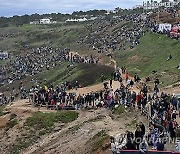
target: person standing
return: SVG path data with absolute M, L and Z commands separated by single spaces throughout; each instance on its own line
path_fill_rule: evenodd
M 112 78 L 110 78 L 109 80 L 110 84 L 111 89 L 112 87 Z
M 178 100 L 177 99 L 175 94 L 173 94 L 171 101 L 171 103 L 173 106 L 174 107 L 177 109 Z
M 117 154 L 116 144 L 115 143 L 115 139 L 113 138 L 111 138 L 111 146 L 112 154 Z
M 130 86 L 133 90 L 134 83 L 133 80 L 130 80 Z
M 135 132 L 135 138 L 137 149 L 139 149 L 139 145 L 143 140 L 143 133 L 140 127 L 141 126 L 137 126 L 137 128 Z
M 141 121 L 139 125 L 140 126 L 143 136 L 145 135 L 145 126 Z
M 126 83 L 128 81 L 129 77 L 129 75 L 127 71 L 125 78 L 126 78 Z
M 101 77 L 101 81 L 103 84 L 104 80 L 104 74 L 102 72 Z
M 173 120 L 169 123 L 169 128 L 170 136 L 173 142 L 174 140 L 175 142 L 176 136 L 176 129 L 178 126 L 177 121 L 176 123 L 175 119 L 171 119 Z
M 75 89 L 77 90 L 79 86 L 79 84 L 77 80 L 75 83 Z
M 165 150 L 165 146 L 163 142 L 164 141 L 160 141 L 158 140 L 156 145 L 157 147 L 157 151 L 164 151 Z
M 134 78 L 134 82 L 135 82 L 139 81 L 137 79 L 138 76 L 137 73 L 135 73 Z

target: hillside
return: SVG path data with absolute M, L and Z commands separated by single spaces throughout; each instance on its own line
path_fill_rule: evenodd
M 157 70 L 157 75 L 152 78 L 159 77 L 163 83 L 162 86 L 170 85 L 179 81 L 179 70 L 175 67 L 178 65 L 180 57 L 179 53 L 180 47 L 179 42 L 171 39 L 163 35 L 146 33 L 145 36 L 140 39 L 140 44 L 133 49 L 129 49 L 130 43 L 126 42 L 125 38 L 121 41 L 117 42 L 115 48 L 112 45 L 112 49 L 108 47 L 104 53 L 98 53 L 106 46 L 103 39 L 106 38 L 106 41 L 111 42 L 117 39 L 119 32 L 123 32 L 122 29 L 126 28 L 131 31 L 133 26 L 137 26 L 133 22 L 124 20 L 118 22 L 118 20 L 109 26 L 110 21 L 106 21 L 104 30 L 100 28 L 104 21 L 97 21 L 90 23 L 77 23 L 66 25 L 25 25 L 14 27 L 1 28 L 0 33 L 1 37 L 0 42 L 1 51 L 6 51 L 14 55 L 11 61 L 14 61 L 16 55 L 24 56 L 28 53 L 32 53 L 32 49 L 44 46 L 51 46 L 55 49 L 58 48 L 63 49 L 67 47 L 73 52 L 77 52 L 82 55 L 97 57 L 99 58 L 101 64 L 112 65 L 111 59 L 106 55 L 112 52 L 115 56 L 114 57 L 120 67 L 126 65 L 132 76 L 136 71 L 142 78 L 149 76 L 153 70 Z M 106 72 L 106 79 L 109 78 L 110 73 L 112 73 L 113 69 L 109 67 L 94 65 L 95 66 L 88 65 L 76 64 L 71 68 L 67 68 L 68 63 L 64 63 L 50 69 L 50 71 L 46 71 L 46 69 L 42 69 L 41 73 L 33 77 L 31 76 L 26 77 L 23 81 L 29 89 L 32 84 L 28 81 L 32 80 L 43 82 L 45 78 L 49 84 L 51 83 L 58 84 L 65 81 L 69 81 L 74 83 L 75 80 L 82 80 L 82 86 L 91 85 L 100 81 L 100 74 Z M 88 74 L 96 74 L 91 81 L 85 81 L 86 75 L 88 73 L 86 67 L 94 72 Z M 10 60 L 1 60 L 0 64 L 6 66 L 6 64 L 10 64 Z M 20 81 L 17 81 L 9 87 L 17 87 Z M 166 60 L 170 53 L 173 57 L 168 63 Z M 92 49 L 92 44 L 97 48 L 98 52 Z M 6 86 L 0 88 L 3 90 L 7 90 Z M 48 58 L 54 56 L 48 54 Z M 103 71 L 98 72 L 99 68 Z M 96 67 L 96 70 L 91 69 Z M 167 79 L 172 78 L 171 81 Z M 7 73 L 6 77 L 8 77 Z
M 117 147 L 122 145 L 121 139 L 128 141 L 124 134 L 130 131 L 134 134 L 136 129 L 138 130 L 139 122 L 143 123 L 145 127 L 144 134 L 145 139 L 158 129 L 158 136 L 163 134 L 162 139 L 170 137 L 166 129 L 172 121 L 172 117 L 175 110 L 168 109 L 172 105 L 178 105 L 171 102 L 177 98 L 180 91 L 180 71 L 177 67 L 180 63 L 180 44 L 179 40 L 174 40 L 164 35 L 150 32 L 151 21 L 143 19 L 141 15 L 136 12 L 127 11 L 121 13 L 119 9 L 119 13 L 99 16 L 93 21 L 68 23 L 64 22 L 66 18 L 73 17 L 82 12 L 76 12 L 71 15 L 63 15 L 63 23 L 59 24 L 45 25 L 34 25 L 28 24 L 32 16 L 27 17 L 27 22 L 19 23 L 19 20 L 25 19 L 23 15 L 16 23 L 12 21 L 18 17 L 13 17 L 3 24 L 0 23 L 0 43 L 0 51 L 9 53 L 11 55 L 5 60 L 0 60 L 0 93 L 6 94 L 0 96 L 2 103 L 0 107 L 0 153 L 25 154 L 52 154 L 56 153 L 69 154 L 111 154 L 110 138 L 115 136 L 118 142 Z M 157 96 L 162 92 L 168 93 L 157 98 L 152 91 L 146 91 L 154 88 L 154 79 L 160 78 L 160 91 Z M 135 73 L 138 73 L 143 82 L 130 83 Z M 176 151 L 175 144 L 166 142 L 165 147 L 166 150 Z M 125 66 L 127 71 L 130 75 L 127 80 L 127 74 L 118 69 Z M 141 87 L 148 76 L 151 81 L 147 83 L 147 86 Z M 149 149 L 156 149 L 149 143 Z M 128 149 L 127 145 L 123 145 L 122 149 Z M 168 113 L 167 117 L 159 110 Z M 180 116 L 175 119 L 180 123 Z M 102 74 L 104 76 L 103 83 L 101 80 Z M 168 124 L 164 126 L 163 119 Z M 176 91 L 177 96 L 171 95 Z M 77 80 L 80 85 L 75 85 Z M 54 14 L 54 20 L 58 17 Z M 167 60 L 171 54 L 171 59 Z M 7 23 L 9 27 L 5 27 Z M 139 150 L 139 146 L 135 149 Z M 152 98 L 148 97 L 150 94 Z
M 32 86 L 40 83 L 44 84 L 44 80 L 46 79 L 48 84 L 54 83 L 54 85 L 60 84 L 66 81 L 72 82 L 73 87 L 76 80 L 77 80 L 81 86 L 91 85 L 100 81 L 100 77 L 103 72 L 107 80 L 113 71 L 113 68 L 108 66 L 94 64 L 92 65 L 87 64 L 75 63 L 70 67 L 71 62 L 66 62 L 61 58 L 56 60 L 55 64 L 49 62 L 50 67 L 49 72 L 45 67 L 47 64 L 42 63 L 42 61 L 46 62 L 49 58 L 52 60 L 60 54 L 55 51 L 57 50 L 62 51 L 67 48 L 76 53 L 77 51 L 85 56 L 83 57 L 89 56 L 97 58 L 100 58 L 100 61 L 107 59 L 105 56 L 87 51 L 88 47 L 83 44 L 81 45 L 76 42 L 80 37 L 85 37 L 87 33 L 89 33 L 85 26 L 88 23 L 73 23 L 75 24 L 57 25 L 30 25 L 26 24 L 17 27 L 13 26 L 12 27 L 0 28 L 0 51 L 10 53 L 11 58 L 6 60 L 0 60 L 1 66 L 5 68 L 11 67 L 11 71 L 0 72 L 4 75 L 0 77 L 2 77 L 0 90 L 6 93 L 10 91 L 15 87 L 15 89 L 19 87 L 21 81 L 24 83 L 26 90 Z M 8 86 L 4 83 L 11 79 L 13 73 L 17 73 L 15 70 L 15 66 L 11 66 L 16 64 L 14 63 L 19 63 L 18 57 L 22 57 L 25 58 L 28 54 L 32 55 L 28 58 L 33 58 L 32 60 L 38 67 L 38 72 L 34 75 L 28 75 L 20 81 L 16 79 L 12 84 L 8 84 Z M 44 55 L 44 53 L 33 53 L 40 48 L 46 48 L 44 47 L 53 48 L 53 53 Z M 87 80 L 87 76 L 88 77 L 92 77 Z M 41 68 L 40 64 L 41 65 L 45 66 Z M 26 61 L 23 62 L 26 63 Z
M 0 134 L 1 139 L 0 140 L 1 145 L 0 152 L 3 153 L 49 153 L 47 154 L 56 153 L 77 153 L 79 154 L 88 153 L 92 154 L 97 153 L 101 153 L 110 154 L 109 146 L 110 136 L 113 136 L 117 134 L 124 133 L 125 128 L 126 129 L 134 131 L 135 129 L 136 122 L 141 121 L 147 122 L 145 118 L 140 116 L 134 111 L 132 111 L 130 116 L 128 115 L 129 109 L 124 110 L 124 107 L 119 107 L 121 108 L 112 111 L 108 111 L 107 109 L 96 110 L 92 109 L 90 110 L 68 111 L 56 111 L 48 110 L 45 108 L 38 109 L 33 107 L 27 100 L 23 100 L 15 102 L 10 106 L 6 107 L 4 110 L 4 115 L 0 117 L 0 123 L 1 127 Z
M 125 65 L 129 71 L 130 75 L 134 75 L 135 72 L 139 74 L 142 78 L 149 76 L 151 76 L 151 78 L 156 78 L 156 77 L 160 78 L 160 81 L 163 81 L 162 86 L 166 86 L 180 81 L 180 73 L 178 69 L 176 68 L 179 64 L 180 60 L 180 42 L 176 40 L 174 40 L 164 35 L 151 33 L 148 32 L 147 34 L 140 39 L 140 44 L 136 47 L 133 49 L 129 49 L 124 51 L 116 52 L 116 54 L 115 58 L 119 66 Z M 172 59 L 168 61 L 167 60 L 170 54 L 172 55 Z M 152 75 L 152 71 L 153 71 L 155 70 L 158 72 L 154 75 Z

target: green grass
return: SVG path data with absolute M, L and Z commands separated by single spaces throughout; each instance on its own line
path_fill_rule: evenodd
M 54 123 L 59 122 L 66 123 L 71 122 L 77 119 L 78 117 L 78 113 L 74 111 L 63 111 L 59 112 L 53 113 L 48 113 L 38 112 L 34 113 L 33 116 L 28 118 L 26 122 L 26 125 L 30 127 L 35 127 L 40 130 L 41 129 L 47 129 L 47 130 L 53 127 Z
M 46 130 L 42 130 L 39 132 L 39 136 L 42 136 L 46 134 Z
M 21 32 L 23 30 L 21 28 L 14 26 L 9 26 L 11 27 L 0 28 L 0 35 L 9 34 Z
M 109 66 L 100 65 L 92 64 L 91 65 L 87 64 L 81 64 L 78 69 L 83 70 L 81 74 L 71 82 L 75 82 L 76 80 L 80 82 L 80 84 L 84 87 L 89 85 L 93 85 L 93 84 L 101 82 L 101 78 L 100 77 L 102 73 L 104 74 L 105 78 L 105 80 L 109 79 L 111 74 L 114 70 L 114 68 Z
M 112 113 L 112 114 L 120 116 L 121 115 L 125 113 L 125 109 L 124 105 L 121 105 L 116 108 L 113 108 Z
M 8 63 L 10 61 L 8 60 L 0 60 L 0 66 L 2 66 Z
M 3 116 L 4 115 L 3 112 L 4 107 L 0 106 L 0 116 Z
M 30 24 L 24 24 L 21 26 L 18 27 L 21 28 L 23 30 L 28 30 L 42 28 L 43 26 L 44 25 L 40 25 Z
M 89 151 L 93 153 L 95 153 L 100 147 L 101 149 L 103 145 L 105 140 L 109 139 L 109 134 L 108 136 L 104 130 L 103 130 L 99 132 L 88 141 L 87 142 L 86 144 L 88 144 L 90 148 Z
M 130 123 L 126 124 L 126 127 L 131 128 L 136 128 L 137 120 L 136 116 L 133 120 L 132 118 L 132 121 Z
M 174 40 L 164 35 L 158 34 L 156 34 L 148 32 L 145 36 L 140 39 L 140 45 L 139 45 L 133 49 L 130 49 L 123 51 L 116 52 L 116 54 L 115 58 L 117 61 L 119 66 L 125 65 L 127 68 L 128 72 L 133 76 L 136 71 L 141 77 L 145 77 L 150 75 L 153 70 L 157 70 L 158 72 L 157 74 L 162 82 L 163 82 L 163 86 L 166 86 L 170 84 L 178 82 L 180 79 L 180 75 L 179 70 L 175 66 L 179 65 L 180 59 L 180 42 L 176 40 Z M 169 55 L 170 54 L 171 54 L 173 58 L 169 61 L 165 61 Z
M 12 128 L 16 125 L 18 124 L 17 115 L 15 114 L 11 114 L 10 117 L 10 119 L 8 123 L 7 122 L 7 127 L 8 129 Z
M 26 129 L 26 133 L 20 133 L 19 137 L 16 140 L 11 146 L 9 149 L 10 153 L 15 154 L 19 154 L 21 151 L 22 150 L 27 148 L 32 145 L 42 136 L 46 134 L 48 134 L 52 132 L 52 128 L 54 125 L 54 123 L 62 122 L 65 123 L 71 122 L 77 119 L 78 117 L 78 113 L 74 111 L 62 111 L 60 112 L 52 113 L 48 113 L 38 112 L 34 113 L 32 117 L 27 118 L 24 129 L 25 127 Z M 11 118 L 15 118 L 17 116 L 13 115 L 12 114 Z
M 28 135 L 26 133 L 26 136 L 19 138 L 16 140 L 15 144 L 11 145 L 10 149 L 9 150 L 10 153 L 13 154 L 19 154 L 21 150 L 25 149 L 26 148 L 27 148 L 32 145 L 38 140 L 38 136 L 35 135 L 35 132 L 31 131 Z
M 79 81 L 79 84 L 83 87 L 95 84 L 95 83 L 99 83 L 101 81 L 100 79 L 102 72 L 104 75 L 106 80 L 107 79 L 108 79 L 113 71 L 113 68 L 108 66 L 99 65 L 93 64 L 75 64 L 73 67 L 67 68 L 68 63 L 66 62 L 64 62 L 60 65 L 59 65 L 52 69 L 39 74 L 40 75 L 37 75 L 36 79 L 42 81 L 45 79 L 47 79 L 47 84 L 54 83 L 54 85 L 57 85 L 61 83 L 66 81 L 70 81 L 74 87 L 75 81 Z M 44 82 L 43 84 L 45 84 Z

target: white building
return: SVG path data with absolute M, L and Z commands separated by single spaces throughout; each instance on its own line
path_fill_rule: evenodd
M 67 19 L 66 22 L 84 22 L 89 20 L 86 18 L 80 18 L 78 19 Z
M 175 1 L 177 0 L 162 2 L 164 1 L 159 2 L 155 1 L 151 0 L 153 1 L 148 1 L 144 3 L 143 1 L 143 8 L 147 10 L 152 9 L 158 9 L 158 7 L 163 7 L 168 8 L 173 7 L 177 5 L 178 5 L 179 1 L 178 3 L 179 0 Z
M 47 18 L 48 19 L 40 19 L 40 24 L 51 24 L 51 20 Z
M 81 18 L 77 20 L 80 22 L 89 21 L 86 19 L 88 18 Z

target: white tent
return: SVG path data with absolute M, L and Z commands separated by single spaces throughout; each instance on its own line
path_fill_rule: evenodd
M 164 32 L 164 30 L 167 31 L 171 31 L 172 25 L 167 23 L 161 23 L 163 24 L 159 24 L 158 31 L 160 32 Z

